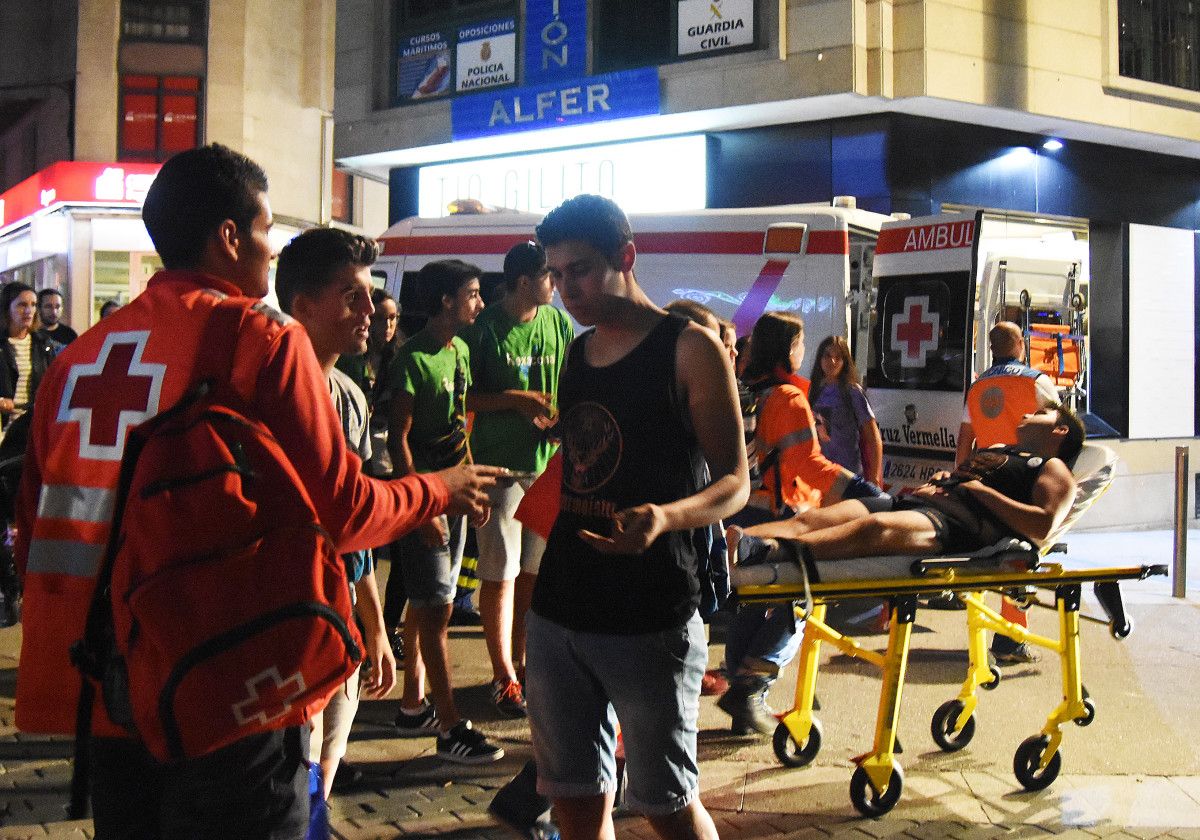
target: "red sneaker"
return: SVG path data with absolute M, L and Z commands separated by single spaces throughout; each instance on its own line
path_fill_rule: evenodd
M 711 669 L 706 671 L 702 678 L 701 691 L 701 696 L 716 696 L 724 694 L 729 688 L 728 680 L 716 669 Z

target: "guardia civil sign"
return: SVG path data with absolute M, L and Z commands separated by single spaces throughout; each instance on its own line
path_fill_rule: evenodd
M 678 7 L 678 56 L 716 53 L 726 50 L 750 46 L 755 43 L 755 0 L 681 0 Z

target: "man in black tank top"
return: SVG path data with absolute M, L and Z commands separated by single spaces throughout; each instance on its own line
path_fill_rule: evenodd
M 1014 536 L 1040 544 L 1064 518 L 1075 497 L 1075 482 L 1067 463 L 1072 462 L 1082 446 L 1084 435 L 1082 423 L 1068 408 L 1048 405 L 1024 416 L 1017 428 L 1017 444 L 1011 447 L 999 446 L 981 450 L 952 473 L 941 473 L 930 483 L 895 498 L 884 508 L 872 500 L 853 500 L 803 514 L 791 520 L 755 526 L 744 531 L 749 536 L 793 539 L 807 546 L 814 560 L 831 560 L 865 556 L 969 552 L 993 544 L 1003 537 Z
M 636 251 L 627 217 L 612 201 L 596 196 L 578 196 L 551 212 L 538 228 L 553 280 L 567 311 L 588 330 L 571 345 L 558 389 L 563 461 L 560 514 L 547 543 L 527 622 L 527 696 L 540 793 L 553 798 L 562 836 L 568 840 L 612 836 L 611 811 L 615 789 L 615 726 L 619 719 L 626 751 L 626 805 L 645 814 L 658 834 L 666 838 L 717 838 L 715 826 L 699 799 L 696 741 L 700 683 L 708 659 L 699 616 L 695 532 L 742 508 L 750 490 L 730 357 L 712 334 L 662 310 L 648 299 L 633 275 Z M 705 461 L 713 479 L 703 487 L 698 476 Z

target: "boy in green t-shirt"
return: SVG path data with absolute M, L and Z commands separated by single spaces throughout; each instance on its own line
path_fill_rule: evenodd
M 493 514 L 487 525 L 477 529 L 481 617 L 493 670 L 492 700 L 502 713 L 516 718 L 525 716 L 525 703 L 519 677 L 524 675 L 525 621 L 545 541 L 514 518 L 515 511 L 534 477 L 542 472 L 555 448 L 545 432 L 555 421 L 558 377 L 575 330 L 566 314 L 550 305 L 554 292 L 542 247 L 531 241 L 510 248 L 504 262 L 505 297 L 487 308 L 462 335 L 470 350 L 472 382 L 467 405 L 476 415 L 470 446 L 476 463 L 501 466 L 527 474 L 492 493 Z
M 480 268 L 458 260 L 444 260 L 426 264 L 416 276 L 417 294 L 430 318 L 425 327 L 401 347 L 389 370 L 392 396 L 389 411 L 388 447 L 395 475 L 435 471 L 470 460 L 466 434 L 466 392 L 471 379 L 467 345 L 455 334 L 472 324 L 484 307 L 480 295 Z M 465 517 L 442 517 L 401 538 L 399 565 L 393 560 L 392 574 L 403 573 L 411 618 L 405 625 L 406 664 L 402 704 L 395 723 L 404 736 L 437 735 L 437 756 L 458 763 L 476 764 L 497 760 L 505 754 L 459 715 L 451 689 L 447 631 L 465 543 Z M 433 706 L 424 699 L 424 677 L 428 675 Z

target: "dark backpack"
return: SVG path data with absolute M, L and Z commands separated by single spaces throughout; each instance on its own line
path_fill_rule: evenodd
M 253 734 L 301 724 L 321 709 L 362 660 L 362 641 L 354 622 L 345 568 L 292 464 L 265 424 L 229 385 L 233 351 L 247 301 L 231 298 L 214 308 L 202 345 L 224 358 L 208 361 L 196 386 L 176 405 L 132 430 L 124 451 L 112 529 L 82 641 L 73 648 L 73 659 L 85 676 L 80 716 L 91 714 L 93 683 L 99 684 L 109 717 L 135 734 L 157 760 L 167 762 L 199 757 Z M 77 731 L 77 752 L 88 733 Z

